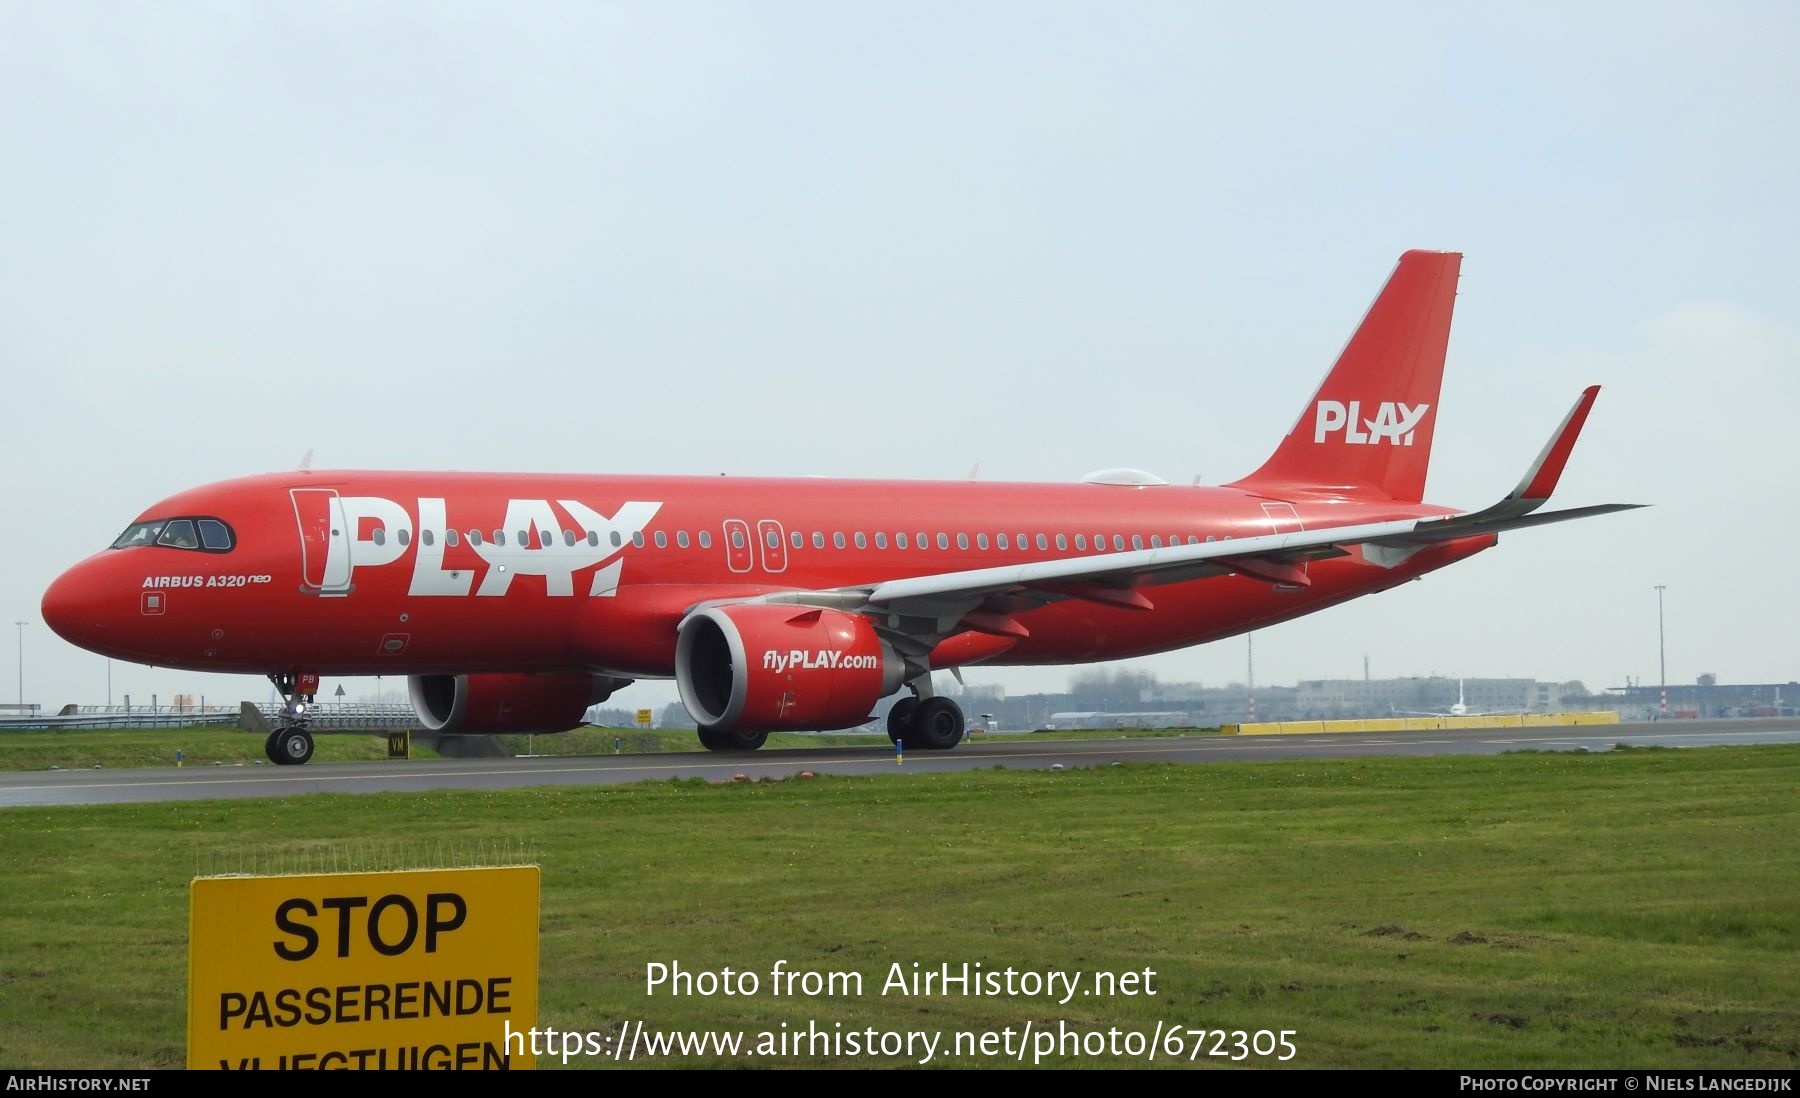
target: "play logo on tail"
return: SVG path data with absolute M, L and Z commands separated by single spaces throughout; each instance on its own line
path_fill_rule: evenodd
M 1335 400 L 1320 400 L 1316 406 L 1314 443 L 1324 443 L 1333 432 L 1343 432 L 1343 441 L 1352 445 L 1388 444 L 1412 446 L 1416 429 L 1431 407 L 1429 403 L 1414 405 L 1388 401 L 1381 402 L 1374 418 L 1362 419 L 1361 402 L 1352 399 L 1347 406 Z

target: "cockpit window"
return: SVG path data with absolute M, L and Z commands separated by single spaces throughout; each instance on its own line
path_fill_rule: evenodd
M 191 549 L 200 547 L 192 520 L 179 519 L 167 522 L 161 535 L 157 540 L 157 544 L 177 548 Z
M 115 549 L 155 544 L 166 522 L 160 520 L 154 522 L 133 524 L 115 540 L 111 547 Z
M 218 553 L 227 552 L 235 548 L 235 537 L 230 527 L 220 519 L 203 517 L 166 519 L 134 524 L 121 534 L 111 546 L 115 549 L 130 548 L 154 545 L 167 548 L 200 550 Z
M 203 518 L 197 521 L 202 547 L 207 550 L 226 551 L 234 547 L 230 529 L 220 520 Z

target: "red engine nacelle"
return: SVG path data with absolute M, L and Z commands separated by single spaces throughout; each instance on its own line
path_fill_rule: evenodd
M 675 665 L 677 681 L 684 706 L 702 728 L 741 731 L 792 729 L 824 730 L 854 726 L 868 719 L 876 701 L 899 688 L 905 664 L 864 617 L 832 610 L 768 604 L 741 604 L 695 610 L 680 623 Z
M 589 675 L 549 674 L 412 675 L 408 681 L 412 703 L 425 728 L 431 732 L 476 734 L 562 732 L 580 724 L 587 708 L 607 699 L 618 684 L 615 680 Z

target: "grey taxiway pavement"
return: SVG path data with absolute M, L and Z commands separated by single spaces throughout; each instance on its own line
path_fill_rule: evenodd
M 1690 747 L 1736 744 L 1800 743 L 1800 719 L 1758 719 L 1722 721 L 1675 721 L 1598 726 L 1258 736 L 971 742 L 949 752 L 908 752 L 900 762 L 890 746 L 772 750 L 728 757 L 707 753 L 310 764 L 302 767 L 251 766 L 24 772 L 0 773 L 0 807 L 273 797 L 315 793 L 403 792 L 442 789 L 497 789 L 549 785 L 599 785 L 680 778 L 719 780 L 791 777 L 803 771 L 834 774 L 914 774 L 989 768 L 1030 769 L 1093 767 L 1117 761 L 1198 764 L 1253 760 L 1495 754 L 1512 751 L 1605 751 L 1616 745 Z

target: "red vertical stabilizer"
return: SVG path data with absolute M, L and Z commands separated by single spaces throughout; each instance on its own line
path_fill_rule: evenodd
M 1423 497 L 1461 258 L 1460 252 L 1407 251 L 1353 336 L 1283 442 L 1259 471 L 1229 486 L 1278 498 L 1322 494 L 1419 502 Z

